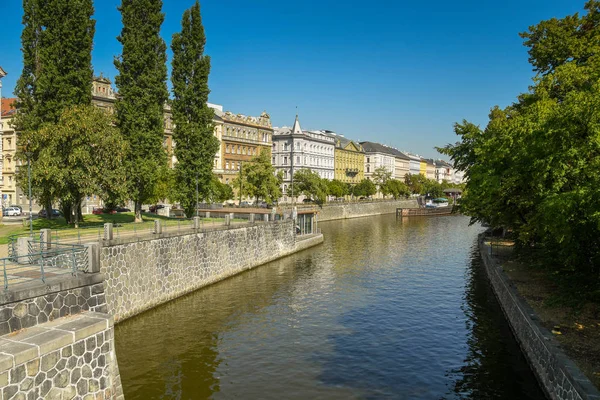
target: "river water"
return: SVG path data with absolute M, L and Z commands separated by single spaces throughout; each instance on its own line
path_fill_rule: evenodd
M 476 236 L 483 228 L 468 225 L 468 217 L 456 216 L 405 219 L 397 221 L 393 215 L 381 216 L 323 223 L 324 244 L 243 273 L 116 325 L 116 350 L 126 399 L 412 399 L 543 399 L 543 395 L 516 343 L 488 284 L 476 248 Z

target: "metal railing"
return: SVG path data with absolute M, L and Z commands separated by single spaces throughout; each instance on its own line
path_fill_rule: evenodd
M 0 264 L 2 267 L 2 277 L 4 290 L 8 290 L 10 286 L 38 280 L 45 283 L 47 278 L 62 275 L 69 275 L 76 276 L 78 272 L 88 272 L 89 260 L 88 251 L 86 247 L 81 245 L 51 244 L 52 248 L 46 248 L 47 244 L 38 240 L 29 240 L 28 245 L 27 254 L 20 255 L 14 254 L 8 257 L 0 258 Z

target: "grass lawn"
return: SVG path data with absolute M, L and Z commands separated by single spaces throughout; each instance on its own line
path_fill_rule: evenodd
M 116 225 L 119 225 L 118 230 L 150 229 L 156 219 L 163 220 L 166 226 L 191 224 L 190 220 L 169 218 L 150 213 L 142 213 L 143 224 L 133 224 L 134 220 L 134 213 L 129 213 L 103 214 L 98 215 L 92 214 L 83 216 L 83 221 L 79 223 L 81 228 L 80 233 L 84 232 L 86 228 L 96 228 L 101 229 L 104 223 L 111 222 Z M 78 229 L 70 228 L 63 216 L 49 220 L 44 218 L 33 219 L 33 230 L 38 231 L 41 229 L 46 229 L 59 230 L 61 237 L 78 235 Z M 9 235 L 29 232 L 29 226 L 17 225 L 0 225 L 0 244 L 7 244 Z M 222 221 L 222 219 L 214 218 L 202 218 L 201 221 L 206 222 Z M 234 222 L 243 220 L 233 219 Z

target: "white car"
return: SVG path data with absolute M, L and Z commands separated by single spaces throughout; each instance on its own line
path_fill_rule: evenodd
M 21 215 L 21 211 L 19 208 L 15 207 L 9 207 L 4 210 L 4 215 L 7 216 L 19 216 Z

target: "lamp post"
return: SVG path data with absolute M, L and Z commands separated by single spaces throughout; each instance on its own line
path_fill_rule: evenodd
M 0 67 L 0 160 L 2 160 L 2 151 L 3 153 L 2 144 L 2 140 L 3 126 L 1 122 L 2 109 L 1 108 L 2 88 L 2 84 L 1 79 L 8 74 Z M 4 207 L 3 198 L 3 192 L 2 194 L 3 183 L 0 187 L 0 208 Z M 0 180 L 2 180 L 3 161 L 0 161 Z M 3 217 L 3 212 L 0 212 L 0 222 Z
M 242 198 L 243 186 L 243 161 L 240 161 L 240 172 L 239 176 L 240 184 L 239 203 L 239 207 L 241 207 Z
M 31 177 L 31 163 L 30 159 L 32 154 L 31 152 L 26 152 L 27 161 L 28 165 L 28 178 L 29 212 L 29 218 L 30 232 L 30 236 L 33 237 L 32 213 L 32 198 Z M 47 212 L 52 212 L 52 210 L 47 210 Z
M 196 202 L 195 206 L 196 210 L 196 217 L 198 217 L 198 198 L 199 194 L 198 187 L 198 172 L 196 175 Z

